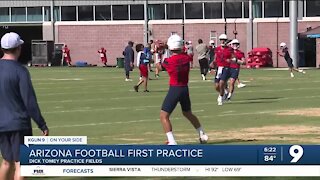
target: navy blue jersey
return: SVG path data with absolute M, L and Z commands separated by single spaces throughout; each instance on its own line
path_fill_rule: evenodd
M 11 60 L 0 60 L 0 132 L 18 131 L 31 129 L 31 117 L 42 131 L 47 129 L 46 123 L 40 112 L 36 97 L 31 81 L 30 75 L 28 70 L 18 62 Z
M 150 61 L 147 57 L 145 53 L 141 53 L 140 58 L 140 65 L 148 65 Z

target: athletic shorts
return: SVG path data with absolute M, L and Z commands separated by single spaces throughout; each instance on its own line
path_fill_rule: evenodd
M 170 86 L 168 93 L 164 101 L 162 106 L 162 110 L 170 114 L 172 113 L 179 101 L 183 112 L 187 112 L 191 111 L 191 103 L 189 95 L 189 90 L 187 86 L 183 87 L 174 86 Z
M 107 59 L 105 58 L 101 58 L 102 63 L 107 63 Z
M 66 58 L 66 56 L 64 60 L 66 60 L 64 61 L 68 63 L 72 61 L 71 60 L 70 58 Z
M 140 72 L 140 76 L 143 77 L 149 78 L 148 77 L 148 66 L 144 65 L 140 65 L 139 68 Z
M 286 61 L 289 68 L 293 68 L 294 67 L 293 62 L 294 61 L 290 58 L 291 59 L 287 59 Z
M 230 77 L 231 76 L 230 69 L 229 67 L 218 67 L 218 70 L 216 71 L 215 82 L 215 83 L 219 83 L 221 79 L 222 80 L 226 82 Z
M 32 136 L 32 129 L 28 130 L 19 131 L 5 132 L 0 132 L 0 148 L 3 159 L 10 162 L 19 162 L 20 160 L 20 145 L 24 144 L 24 136 Z
M 235 80 L 238 79 L 240 71 L 240 69 L 238 68 L 230 68 L 230 77 Z

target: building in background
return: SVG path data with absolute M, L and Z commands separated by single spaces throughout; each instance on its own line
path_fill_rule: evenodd
M 99 58 L 95 50 L 102 46 L 106 48 L 110 64 L 116 64 L 116 58 L 122 56 L 123 49 L 129 40 L 139 43 L 144 42 L 144 18 L 145 0 L 141 0 L 79 1 L 46 0 L 40 1 L 24 1 L 0 1 L 0 36 L 8 31 L 17 31 L 26 42 L 23 57 L 31 60 L 31 40 L 53 40 L 57 43 L 66 43 L 71 50 L 74 61 L 85 60 L 93 64 L 100 64 Z M 242 0 L 149 0 L 147 5 L 149 19 L 148 24 L 148 39 L 166 39 L 173 33 L 182 34 L 182 20 L 185 16 L 185 39 L 195 42 L 200 38 L 206 43 L 217 38 L 219 34 L 225 32 L 225 27 L 230 38 L 238 38 L 241 43 L 242 49 L 246 52 L 250 51 L 252 47 L 269 47 L 273 53 L 274 66 L 283 67 L 287 64 L 277 56 L 276 52 L 280 43 L 285 41 L 289 46 L 289 0 L 253 0 L 250 2 Z M 303 33 L 320 25 L 320 1 L 306 0 L 299 0 L 299 21 L 298 32 Z M 300 61 L 300 66 L 319 67 L 320 61 L 320 40 L 316 38 L 309 38 L 303 36 L 299 39 Z M 252 2 L 252 22 L 249 18 L 249 14 L 251 2 Z

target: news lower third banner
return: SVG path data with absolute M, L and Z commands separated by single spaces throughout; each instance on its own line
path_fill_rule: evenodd
M 26 177 L 31 176 L 96 176 L 108 177 L 121 176 L 320 176 L 320 146 L 316 145 L 180 145 L 176 146 L 158 145 L 87 145 L 87 137 L 64 137 L 52 136 L 50 137 L 25 137 L 25 145 L 21 145 L 20 155 L 21 169 L 21 174 Z

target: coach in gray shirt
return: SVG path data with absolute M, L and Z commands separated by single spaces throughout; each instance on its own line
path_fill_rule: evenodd
M 10 175 L 14 170 L 14 179 L 23 179 L 20 175 L 20 160 L 19 156 L 20 152 L 20 145 L 23 144 L 24 136 L 31 136 L 32 134 L 31 118 L 34 120 L 40 130 L 42 131 L 43 135 L 48 136 L 49 131 L 45 121 L 41 114 L 31 80 L 29 72 L 25 67 L 18 62 L 18 59 L 21 53 L 21 46 L 24 42 L 21 40 L 19 35 L 15 33 L 6 33 L 1 39 L 1 48 L 4 54 L 4 55 L 0 61 L 0 148 L 3 159 L 0 170 L 0 180 L 13 179 Z
M 202 39 L 199 39 L 198 42 L 199 43 L 196 47 L 196 52 L 197 50 L 198 57 L 200 68 L 201 75 L 203 80 L 206 80 L 206 76 L 208 72 L 209 68 L 209 63 L 207 57 L 207 56 L 209 49 L 206 44 L 204 44 Z

